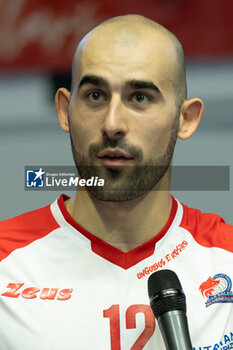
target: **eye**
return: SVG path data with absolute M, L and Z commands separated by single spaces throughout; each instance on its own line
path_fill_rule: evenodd
M 99 91 L 93 91 L 87 94 L 87 98 L 92 102 L 101 102 L 105 100 L 105 95 Z
M 132 101 L 134 102 L 141 103 L 146 103 L 150 101 L 151 99 L 147 94 L 140 92 L 136 92 L 138 93 L 134 93 L 132 97 Z

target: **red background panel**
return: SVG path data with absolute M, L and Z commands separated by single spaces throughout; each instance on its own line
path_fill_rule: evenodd
M 135 13 L 144 15 L 159 22 L 177 35 L 183 44 L 187 58 L 209 59 L 214 58 L 233 58 L 233 26 L 232 22 L 233 0 L 195 0 L 191 1 L 183 0 L 119 0 L 114 2 L 107 0 L 29 0 L 1 0 L 0 5 L 0 71 L 9 71 L 13 69 L 48 70 L 54 72 L 64 72 L 70 69 L 72 57 L 75 47 L 84 34 L 103 20 L 110 17 L 130 13 Z

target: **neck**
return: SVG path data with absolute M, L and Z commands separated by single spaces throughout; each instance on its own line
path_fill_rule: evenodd
M 124 252 L 126 252 L 144 243 L 159 233 L 166 223 L 170 215 L 172 204 L 172 199 L 169 191 L 161 190 L 163 191 L 155 190 L 151 191 L 139 197 L 129 201 L 121 202 L 113 202 L 101 201 L 94 198 L 86 191 L 81 190 L 77 192 L 75 197 L 66 202 L 67 209 L 72 217 L 82 226 L 91 233 L 108 243 Z

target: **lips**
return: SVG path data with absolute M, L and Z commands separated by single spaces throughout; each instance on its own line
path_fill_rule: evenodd
M 113 157 L 118 158 L 131 159 L 133 158 L 129 156 L 129 155 L 124 152 L 120 150 L 116 150 L 118 149 L 114 150 L 106 150 L 101 152 L 96 156 L 99 158 L 109 157 L 110 158 L 115 158 Z
M 100 152 L 97 156 L 101 161 L 102 164 L 108 167 L 117 167 L 127 165 L 128 162 L 132 159 L 133 159 L 131 156 L 124 152 L 116 149 L 117 150 L 107 150 Z

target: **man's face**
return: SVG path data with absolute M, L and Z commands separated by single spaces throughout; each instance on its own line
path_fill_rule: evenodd
M 123 201 L 135 198 L 150 190 L 157 188 L 160 180 L 166 172 L 171 161 L 179 124 L 179 111 L 177 107 L 174 88 L 174 70 L 175 50 L 171 44 L 167 45 L 163 38 L 158 36 L 155 44 L 148 40 L 124 44 L 121 39 L 109 40 L 91 38 L 86 44 L 82 52 L 77 72 L 77 77 L 69 105 L 69 118 L 72 149 L 75 162 L 81 177 L 88 178 L 95 176 L 105 179 L 105 187 L 86 188 L 97 199 L 109 201 Z

